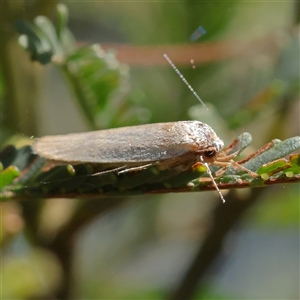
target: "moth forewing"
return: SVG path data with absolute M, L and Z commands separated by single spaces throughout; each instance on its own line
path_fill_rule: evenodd
M 197 121 L 181 121 L 177 122 L 148 124 L 137 126 L 133 126 L 82 133 L 69 134 L 65 135 L 47 136 L 38 139 L 33 145 L 33 151 L 40 156 L 58 164 L 81 164 L 85 163 L 102 164 L 118 167 L 125 165 L 129 167 L 138 166 L 151 163 L 158 165 L 158 168 L 164 169 L 174 165 L 183 165 L 190 166 L 200 160 L 199 154 L 208 162 L 213 162 L 213 154 L 219 152 L 223 147 L 223 141 L 221 141 L 211 127 L 204 123 Z

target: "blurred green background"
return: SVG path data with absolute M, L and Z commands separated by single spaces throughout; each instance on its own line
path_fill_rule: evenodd
M 55 1 L 1 1 L 1 144 L 13 142 L 19 145 L 29 142 L 25 137 L 84 131 L 94 128 L 104 128 L 145 123 L 197 119 L 209 124 L 228 145 L 240 132 L 249 131 L 253 137 L 252 151 L 274 138 L 284 139 L 299 134 L 299 1 L 279 2 L 197 2 L 193 1 L 175 2 L 84 2 L 64 1 L 69 10 L 69 27 L 79 45 L 98 43 L 105 49 L 112 48 L 119 63 L 110 58 L 120 73 L 121 79 L 115 89 L 106 95 L 106 104 L 94 104 L 95 114 L 94 127 L 89 123 L 75 100 L 74 89 L 57 63 L 43 65 L 31 61 L 29 53 L 20 47 L 15 22 L 20 19 L 31 21 L 38 15 L 45 15 L 56 22 Z M 232 226 L 221 243 L 223 247 L 204 274 L 194 274 L 196 286 L 185 284 L 183 279 L 187 271 L 191 269 L 202 246 L 209 238 L 216 241 L 212 230 L 226 218 L 230 218 L 230 212 L 217 215 L 221 202 L 216 193 L 175 194 L 117 199 L 79 200 L 56 199 L 1 203 L 1 238 L 2 248 L 1 281 L 1 299 L 178 299 L 178 288 L 184 286 L 190 293 L 185 299 L 299 299 L 299 184 L 260 189 L 236 191 L 225 195 L 227 200 L 234 199 L 230 207 L 234 211 L 243 204 L 246 208 L 242 217 L 232 213 Z M 206 111 L 163 58 L 163 53 L 167 53 L 210 109 Z M 201 24 L 207 33 L 194 42 L 190 42 L 190 36 Z M 95 91 L 100 95 L 109 83 L 101 89 Z

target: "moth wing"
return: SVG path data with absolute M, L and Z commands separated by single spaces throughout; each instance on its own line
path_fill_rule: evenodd
M 37 154 L 47 159 L 63 163 L 93 163 L 114 164 L 137 163 L 142 162 L 144 163 L 163 160 L 181 155 L 192 150 L 193 146 L 186 142 L 185 138 L 186 134 L 180 125 L 180 122 L 172 123 L 160 123 L 135 126 L 73 134 L 50 136 L 46 136 L 39 139 L 33 144 L 33 151 Z

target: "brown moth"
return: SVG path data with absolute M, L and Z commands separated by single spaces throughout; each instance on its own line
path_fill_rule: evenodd
M 160 170 L 170 169 L 176 167 L 180 167 L 185 171 L 197 163 L 201 163 L 205 165 L 208 173 L 220 195 L 223 201 L 225 201 L 215 182 L 208 166 L 208 162 L 222 166 L 227 166 L 232 157 L 224 154 L 222 150 L 224 143 L 210 126 L 199 121 L 178 121 L 180 122 L 159 123 L 102 130 L 83 133 L 78 133 L 63 135 L 46 136 L 36 140 L 32 147 L 34 153 L 48 160 L 57 164 L 81 164 L 85 163 L 100 164 L 106 169 L 120 173 L 142 170 L 151 166 L 155 166 Z
M 196 162 L 200 161 L 199 156 L 202 155 L 205 162 L 213 162 L 218 152 L 223 148 L 224 144 L 211 127 L 204 123 L 197 121 L 178 121 L 180 122 L 160 123 L 126 127 L 80 133 L 61 135 L 47 136 L 37 139 L 33 145 L 34 152 L 39 155 L 58 164 L 75 164 L 90 163 L 105 164 L 116 167 L 124 165 L 131 167 L 141 166 L 144 164 L 157 164 L 160 169 L 167 169 L 174 165 L 179 165 L 186 164 L 187 169 Z

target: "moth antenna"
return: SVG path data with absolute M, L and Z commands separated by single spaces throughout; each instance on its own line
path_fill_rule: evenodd
M 215 187 L 223 203 L 227 202 L 226 201 L 217 185 L 214 179 L 211 171 L 208 164 L 204 161 L 202 156 L 200 156 L 200 159 L 201 161 L 205 166 L 207 170 L 207 172 L 213 183 L 213 184 Z
M 188 82 L 179 70 L 168 56 L 167 54 L 163 54 L 164 57 L 171 66 L 179 76 L 181 79 L 188 87 L 193 94 L 204 107 L 208 110 L 208 108 L 199 96 Z

